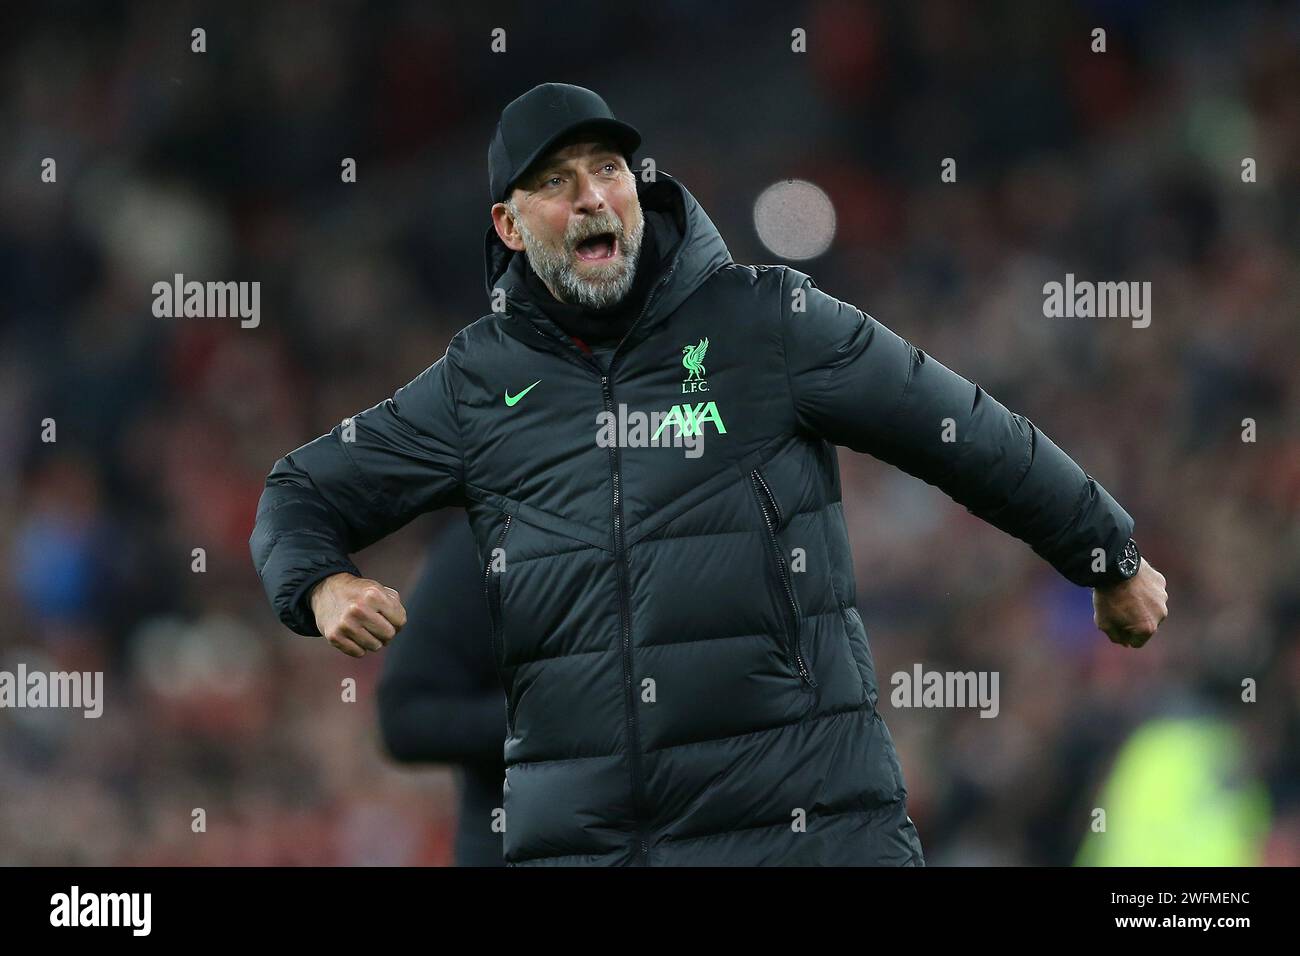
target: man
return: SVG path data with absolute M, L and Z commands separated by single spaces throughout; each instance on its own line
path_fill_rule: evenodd
M 1025 541 L 1072 582 L 1093 588 L 1097 624 L 1117 643 L 1141 647 L 1166 615 L 1164 580 L 1136 551 L 1130 516 L 1036 427 L 854 307 L 829 296 L 794 268 L 735 264 L 711 220 L 681 183 L 661 171 L 649 183 L 628 168 L 641 137 L 589 89 L 543 83 L 506 106 L 489 151 L 493 222 L 486 235 L 487 286 L 495 309 L 456 335 L 442 358 L 391 397 L 279 460 L 268 477 L 250 547 L 271 602 L 287 626 L 355 656 L 382 649 L 406 621 L 397 592 L 362 576 L 348 556 L 431 509 L 463 504 L 479 547 L 492 650 L 506 689 L 505 858 L 508 864 L 681 865 L 924 864 L 892 738 L 876 709 L 879 688 L 855 597 L 855 579 L 841 504 L 836 444 L 873 455 L 937 486 L 981 518 Z

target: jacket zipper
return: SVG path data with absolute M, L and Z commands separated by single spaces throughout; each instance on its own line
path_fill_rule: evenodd
M 623 345 L 644 318 L 659 292 L 667 285 L 676 268 L 680 254 L 680 249 L 667 270 L 647 296 L 641 312 L 616 346 L 610 360 L 609 375 L 612 375 L 614 365 L 621 354 Z
M 506 684 L 502 662 L 502 653 L 498 645 L 501 628 L 500 589 L 499 575 L 494 575 L 492 569 L 494 553 L 490 552 L 485 567 L 484 591 L 489 611 L 489 625 L 490 645 L 494 663 L 503 688 L 507 695 L 507 731 L 513 735 L 513 713 L 509 690 Z M 512 514 L 506 514 L 505 520 L 493 551 L 502 546 L 512 521 Z
M 630 628 L 630 606 L 624 549 L 619 461 L 616 447 L 612 444 L 609 448 L 613 501 L 613 527 L 621 629 L 621 646 L 625 693 L 625 705 L 634 806 L 638 840 L 638 864 L 645 865 L 648 859 L 648 845 L 642 822 L 643 784 L 638 726 L 635 715 L 636 704 L 631 651 Z M 601 385 L 606 411 L 612 414 L 613 398 L 608 375 L 601 375 Z
M 759 496 L 770 547 L 774 556 L 785 594 L 791 621 L 789 625 L 795 662 L 801 678 L 811 687 L 815 687 L 816 683 L 804 659 L 801 649 L 801 615 L 776 530 L 781 522 L 780 510 L 775 498 L 759 469 L 755 468 L 749 473 Z
M 643 823 L 644 789 L 638 726 L 635 714 L 636 704 L 631 651 L 630 616 L 626 562 L 624 551 L 621 481 L 618 450 L 611 444 L 609 451 L 612 491 L 613 526 L 621 629 L 621 648 L 625 690 L 625 707 L 629 747 L 629 758 L 638 844 L 637 864 L 647 866 L 649 849 Z M 559 353 L 570 361 L 591 369 L 599 374 L 605 411 L 613 415 L 613 396 L 610 381 L 624 342 L 648 312 L 651 305 L 674 273 L 681 250 L 647 296 L 640 313 L 612 355 L 608 369 L 602 372 L 595 360 L 584 355 L 580 358 L 570 353 L 569 348 L 562 348 Z M 547 341 L 561 346 L 565 345 L 529 321 L 530 325 L 537 334 Z
M 632 664 L 630 626 L 630 604 L 624 548 L 620 466 L 620 459 L 616 446 L 610 445 L 609 450 L 612 491 L 615 556 L 620 612 L 621 638 L 629 748 L 634 808 L 638 838 L 638 865 L 647 865 L 649 850 L 643 823 L 644 789 Z M 669 281 L 677 265 L 676 257 L 648 295 L 640 313 L 622 340 L 616 346 L 607 370 L 600 375 L 605 412 L 613 414 L 613 396 L 610 382 L 624 342 L 648 312 L 658 293 Z

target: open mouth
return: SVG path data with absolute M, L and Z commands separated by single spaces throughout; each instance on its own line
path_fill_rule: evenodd
M 578 244 L 575 248 L 576 256 L 585 261 L 600 261 L 612 259 L 618 252 L 617 239 L 613 233 L 605 232 L 589 237 Z

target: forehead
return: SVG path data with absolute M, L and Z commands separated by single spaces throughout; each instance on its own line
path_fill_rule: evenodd
M 580 160 L 586 157 L 611 153 L 620 154 L 618 149 L 611 141 L 600 139 L 586 139 L 571 143 L 551 151 L 538 159 L 534 170 L 538 171 L 573 160 Z

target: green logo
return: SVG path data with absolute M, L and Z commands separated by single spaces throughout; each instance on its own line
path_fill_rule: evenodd
M 682 365 L 687 369 L 687 374 L 682 383 L 681 392 L 686 393 L 704 391 L 709 391 L 705 377 L 706 371 L 703 361 L 709 345 L 708 337 L 704 337 L 694 346 L 688 345 L 683 347 Z
M 711 421 L 719 434 L 726 434 L 726 429 L 714 402 L 677 405 L 670 408 L 666 416 L 660 423 L 651 440 L 655 441 L 668 424 L 674 424 L 685 438 L 702 434 L 704 423 Z
M 505 403 L 508 407 L 512 407 L 533 389 L 541 381 L 539 380 L 512 397 L 507 389 L 505 392 Z

